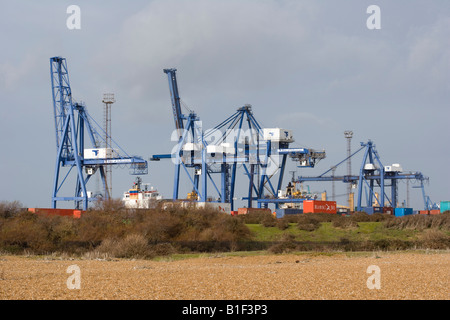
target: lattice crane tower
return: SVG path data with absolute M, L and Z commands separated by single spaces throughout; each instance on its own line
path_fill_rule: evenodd
M 353 135 L 353 131 L 352 131 L 346 130 L 348 131 L 344 131 L 344 135 L 347 140 L 347 157 L 348 155 L 347 164 L 347 174 L 350 178 L 351 174 L 351 140 Z M 347 192 L 348 190 L 348 205 L 351 211 L 354 208 L 351 208 L 352 204 L 351 198 L 352 190 L 352 184 L 348 182 Z
M 111 107 L 115 100 L 113 93 L 104 93 L 102 101 L 104 104 L 104 125 L 105 137 L 104 141 L 105 145 L 105 148 L 111 148 Z M 107 189 L 110 199 L 112 196 L 112 170 L 111 166 L 106 166 L 105 168 L 106 180 Z M 106 158 L 110 158 L 112 153 L 113 152 L 106 152 Z

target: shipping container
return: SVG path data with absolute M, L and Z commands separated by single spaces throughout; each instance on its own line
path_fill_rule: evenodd
M 337 213 L 342 215 L 346 215 L 350 213 L 350 209 L 348 208 L 337 208 Z
M 71 216 L 75 218 L 80 218 L 82 213 L 86 212 L 84 211 L 73 209 L 63 209 L 43 208 L 27 208 L 28 211 L 36 214 L 47 215 L 69 216 Z
M 420 209 L 419 214 L 423 214 L 426 215 L 430 214 L 430 210 L 421 210 Z
M 383 207 L 383 213 L 387 214 L 394 215 L 394 208 L 392 207 Z
M 303 203 L 303 212 L 306 213 L 325 213 L 336 214 L 337 210 L 336 201 L 330 201 L 308 200 L 304 200 Z
M 450 211 L 450 201 L 441 201 L 440 204 L 440 213 L 442 213 L 446 211 Z
M 399 217 L 408 215 L 412 215 L 413 213 L 413 209 L 411 208 L 395 208 L 394 212 L 396 217 Z
M 382 213 L 384 212 L 383 207 L 375 207 L 371 206 L 373 207 L 364 207 L 363 206 L 362 211 L 367 213 L 367 214 L 371 215 L 375 213 Z
M 281 209 L 276 209 L 276 218 L 281 218 L 285 216 L 286 215 L 298 214 L 302 214 L 303 212 L 303 210 L 302 209 L 290 208 L 285 208 Z
M 432 215 L 436 215 L 441 213 L 439 209 L 434 209 L 436 210 L 429 210 L 429 214 Z
M 256 213 L 271 213 L 272 211 L 268 208 L 238 208 L 237 214 L 239 215 L 243 214 Z

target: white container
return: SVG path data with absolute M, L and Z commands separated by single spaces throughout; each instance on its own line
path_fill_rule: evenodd
M 234 154 L 235 152 L 235 148 L 230 146 L 232 144 L 228 143 L 224 143 L 218 146 L 216 145 L 208 145 L 207 148 L 207 153 L 211 154 L 212 153 L 222 154 L 223 153 L 230 154 Z
M 393 164 L 390 166 L 385 166 L 385 172 L 402 172 L 402 168 L 400 164 Z
M 110 148 L 94 148 L 92 149 L 84 149 L 84 159 L 99 159 L 114 158 L 118 157 L 118 154 L 114 149 Z
M 280 128 L 264 128 L 263 131 L 263 136 L 264 140 L 268 141 L 269 140 L 276 142 L 294 142 L 294 139 L 291 130 L 287 130 Z
M 376 170 L 376 168 L 374 164 L 372 163 L 367 163 L 369 164 L 365 164 L 364 169 L 365 170 Z
M 198 143 L 187 143 L 182 146 L 183 151 L 201 151 L 202 149 L 202 145 Z
M 212 145 L 208 145 L 207 148 L 207 153 L 211 154 L 212 153 L 223 153 L 224 151 L 224 150 L 223 146 Z

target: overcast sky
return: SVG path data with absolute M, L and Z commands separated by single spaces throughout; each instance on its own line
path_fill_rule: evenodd
M 101 124 L 103 116 L 102 95 L 106 92 L 115 92 L 116 102 L 112 107 L 112 136 L 128 153 L 148 159 L 152 154 L 169 153 L 173 146 L 170 136 L 174 128 L 165 68 L 176 67 L 181 99 L 199 115 L 205 128 L 212 128 L 245 104 L 251 104 L 256 118 L 263 127 L 279 127 L 293 130 L 296 142 L 292 146 L 326 149 L 327 157 L 313 169 L 299 169 L 289 161 L 285 181 L 290 179 L 289 171 L 296 171 L 296 175 L 319 175 L 346 157 L 345 130 L 353 130 L 352 151 L 357 150 L 361 143 L 373 139 L 384 166 L 399 162 L 405 171 L 419 171 L 430 178 L 425 190 L 434 202 L 450 199 L 450 132 L 449 128 L 450 74 L 450 2 L 446 0 L 422 1 L 303 0 L 267 1 L 245 0 L 218 1 L 196 0 L 124 1 L 76 1 L 81 10 L 81 29 L 69 30 L 66 25 L 68 7 L 73 1 L 1 1 L 0 16 L 0 100 L 1 106 L 0 129 L 0 200 L 18 200 L 26 207 L 50 207 L 56 149 L 48 58 L 59 55 L 67 59 L 72 90 L 75 99 L 85 102 L 91 115 Z M 141 177 L 159 189 L 165 197 L 172 197 L 173 167 L 170 161 L 149 162 L 149 175 Z M 118 197 L 132 185 L 135 177 L 128 174 L 128 168 L 116 168 L 113 174 L 113 196 Z M 365 11 L 373 3 L 381 8 L 381 29 L 370 30 L 365 23 L 370 15 Z M 411 206 L 420 210 L 423 205 L 420 189 L 410 188 Z M 310 182 L 311 191 L 326 191 L 331 195 L 331 183 L 322 184 Z M 362 155 L 352 159 L 353 173 L 358 173 Z M 406 182 L 400 182 L 400 201 L 406 200 Z M 344 194 L 347 186 L 337 182 L 337 195 Z M 188 179 L 183 179 L 182 194 L 190 191 Z M 337 197 L 338 202 L 345 205 L 345 197 Z M 344 165 L 336 174 L 346 174 Z M 239 178 L 243 183 L 246 179 L 241 171 Z

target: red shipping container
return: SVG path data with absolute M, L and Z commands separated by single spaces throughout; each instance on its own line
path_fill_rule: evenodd
M 310 200 L 306 200 L 304 201 L 303 202 L 303 212 L 306 213 L 325 213 L 336 214 L 337 212 L 337 208 L 336 201 L 328 201 Z
M 383 213 L 387 214 L 394 215 L 394 208 L 392 207 L 383 207 Z
M 428 214 L 431 212 L 428 210 L 419 210 L 419 214 Z

